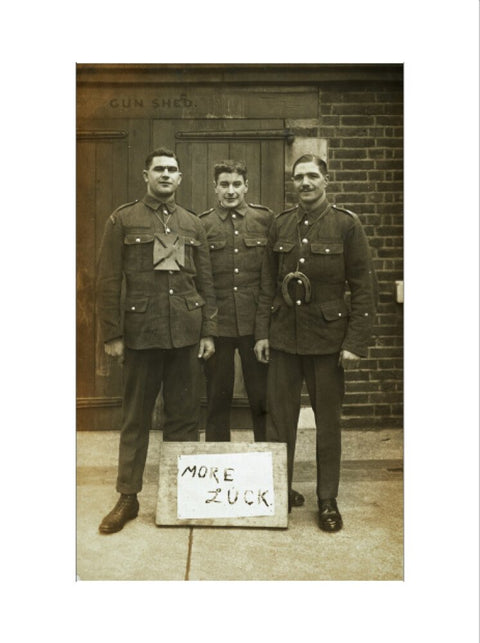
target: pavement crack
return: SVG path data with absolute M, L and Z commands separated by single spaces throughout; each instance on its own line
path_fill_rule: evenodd
M 190 528 L 189 538 L 188 545 L 188 550 L 185 575 L 184 581 L 188 581 L 189 579 L 191 560 L 192 547 L 193 539 L 193 528 Z

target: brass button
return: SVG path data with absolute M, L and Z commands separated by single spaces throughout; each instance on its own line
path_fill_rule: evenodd
M 135 306 L 131 306 L 131 310 L 135 310 L 137 308 Z
M 299 262 L 303 264 L 304 262 L 305 264 L 305 257 L 304 259 L 303 257 L 299 259 Z
M 140 238 L 136 238 L 136 241 L 137 243 L 141 241 L 141 239 Z
M 173 289 L 169 289 L 169 293 L 171 296 L 174 292 Z
M 234 250 L 234 253 L 238 253 L 239 251 L 238 247 L 237 249 L 236 247 Z
M 239 289 L 238 288 L 237 286 L 234 286 L 233 289 L 235 292 Z
M 302 243 L 305 244 L 309 243 L 308 242 L 308 240 L 309 239 L 306 238 L 302 239 Z
M 329 253 L 330 251 L 329 247 L 328 249 L 327 247 L 325 250 L 326 253 Z
M 239 273 L 239 269 L 237 268 L 235 268 L 234 271 L 234 273 L 238 274 Z
M 298 279 L 297 282 L 299 285 L 303 285 L 301 284 L 303 283 L 301 279 Z
M 238 235 L 239 233 L 238 229 L 237 231 L 236 229 L 234 232 L 235 235 Z
M 300 306 L 302 302 L 300 301 L 302 300 L 297 300 L 296 303 L 297 306 Z

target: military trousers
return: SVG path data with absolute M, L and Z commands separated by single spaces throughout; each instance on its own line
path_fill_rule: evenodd
M 184 348 L 135 350 L 126 348 L 123 375 L 123 417 L 120 438 L 117 485 L 117 492 L 128 494 L 141 492 L 154 406 L 158 395 L 162 387 L 164 416 L 163 437 L 164 441 L 197 441 L 200 416 L 200 399 L 201 369 L 198 357 L 198 344 Z
M 267 394 L 267 422 L 266 437 L 269 442 L 285 442 L 287 446 L 288 487 L 290 492 L 292 485 L 295 450 L 303 381 L 305 381 L 316 423 L 317 499 L 337 498 L 340 473 L 341 443 L 340 421 L 344 390 L 344 369 L 338 365 L 339 354 L 323 355 L 297 355 L 271 349 L 268 373 Z
M 265 441 L 266 423 L 266 403 L 267 367 L 257 361 L 254 351 L 255 340 L 252 335 L 237 337 L 219 337 L 215 339 L 215 353 L 204 365 L 207 384 L 207 406 L 206 441 L 230 441 L 230 417 L 234 386 L 234 354 L 237 347 L 240 356 L 244 380 L 251 413 L 255 442 Z

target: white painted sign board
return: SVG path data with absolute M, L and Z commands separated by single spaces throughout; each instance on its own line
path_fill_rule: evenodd
M 259 453 L 199 454 L 178 456 L 177 495 L 177 518 L 218 518 L 274 515 L 275 496 L 274 491 L 272 453 L 268 451 Z
M 162 442 L 160 450 L 159 484 L 156 517 L 157 525 L 189 525 L 287 528 L 288 522 L 286 445 L 281 443 L 174 442 Z

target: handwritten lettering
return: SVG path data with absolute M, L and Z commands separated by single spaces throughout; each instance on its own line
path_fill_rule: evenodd
M 240 497 L 240 502 L 250 506 L 255 503 L 259 505 L 263 504 L 268 507 L 271 506 L 266 497 L 270 490 L 266 489 L 259 489 L 255 491 L 251 489 L 246 489 L 241 492 L 237 489 L 233 487 L 227 489 L 217 488 L 214 490 L 209 490 L 207 493 L 213 496 L 205 499 L 205 503 L 208 504 L 213 502 L 224 503 L 226 499 L 229 505 L 234 505 L 238 502 Z
M 195 454 L 178 456 L 177 482 L 178 506 L 178 518 L 201 518 L 262 516 L 273 515 L 276 504 L 272 472 L 272 453 L 253 453 Z
M 206 503 L 216 502 L 220 503 L 222 501 L 218 500 L 217 501 L 217 497 L 221 492 L 221 488 L 217 488 L 217 489 L 213 491 L 209 491 L 208 493 L 214 494 L 213 498 L 206 499 L 205 502 Z
M 193 477 L 205 478 L 208 472 L 208 477 L 215 479 L 218 483 L 220 481 L 217 475 L 219 468 L 217 467 L 209 467 L 202 465 L 197 468 L 197 464 L 192 466 L 186 466 L 182 472 L 181 477 L 188 473 Z M 225 481 L 234 482 L 233 474 L 235 470 L 231 467 L 226 467 L 223 471 L 223 480 Z

